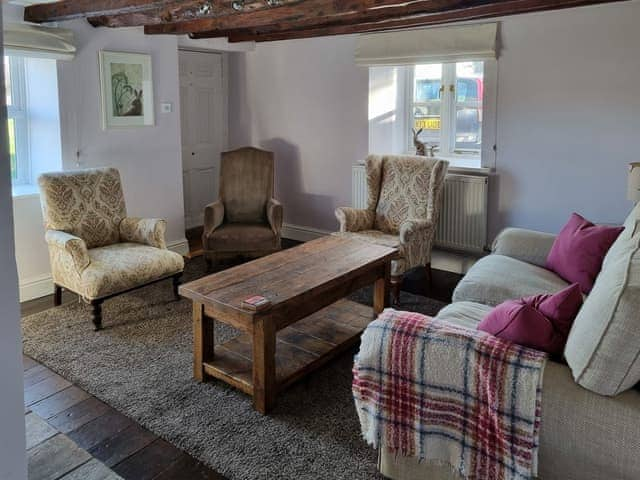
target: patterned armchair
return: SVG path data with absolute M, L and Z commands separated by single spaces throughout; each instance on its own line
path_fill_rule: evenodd
M 183 256 L 166 249 L 165 238 L 166 221 L 161 219 L 144 219 L 127 217 L 119 173 L 115 168 L 42 174 L 39 178 L 41 200 L 54 284 L 54 303 L 57 307 L 61 302 L 62 288 L 74 292 L 93 307 L 93 322 L 97 331 L 102 328 L 101 306 L 104 300 L 125 292 L 169 277 L 173 277 L 174 295 L 178 298 L 177 290 L 184 267 Z
M 223 258 L 241 255 L 249 257 L 259 257 L 280 250 L 283 215 L 282 205 L 273 198 L 274 182 L 274 162 L 273 153 L 250 147 L 222 153 L 220 181 L 220 199 L 205 208 L 204 230 L 202 240 L 206 262 L 210 268 L 212 263 Z
M 448 162 L 432 158 L 408 156 L 382 156 L 372 155 L 367 158 L 366 163 L 368 194 L 368 203 L 366 209 L 340 207 L 336 209 L 335 214 L 340 224 L 340 232 L 335 234 L 396 248 L 398 249 L 398 258 L 391 263 L 391 284 L 394 303 L 398 303 L 400 286 L 403 274 L 409 269 L 420 266 L 426 267 L 429 280 L 431 276 L 431 250 L 441 206 L 441 199 Z

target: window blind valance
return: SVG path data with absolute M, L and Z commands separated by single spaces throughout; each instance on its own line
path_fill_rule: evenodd
M 363 66 L 402 65 L 410 65 L 424 63 L 445 63 L 462 61 L 483 60 L 497 57 L 496 47 L 497 23 L 488 23 L 449 27 L 445 27 L 366 34 L 358 37 L 356 48 L 356 64 Z
M 26 24 L 13 23 L 5 26 L 3 32 L 3 38 L 5 53 L 9 55 L 13 54 L 17 55 L 28 56 L 43 57 L 64 60 L 70 60 L 74 58 L 76 50 L 73 40 L 73 32 L 67 29 L 46 27 Z

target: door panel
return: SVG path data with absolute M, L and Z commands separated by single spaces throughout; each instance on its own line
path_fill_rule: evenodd
M 222 54 L 180 51 L 180 83 L 183 167 L 186 227 L 191 228 L 202 224 L 204 207 L 217 198 L 220 155 L 224 147 L 224 115 L 222 65 Z

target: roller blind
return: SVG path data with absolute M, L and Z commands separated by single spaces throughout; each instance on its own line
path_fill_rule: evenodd
M 73 32 L 69 30 L 60 28 L 43 27 L 34 25 L 13 23 L 4 26 L 3 38 L 5 54 L 9 55 L 13 54 L 17 55 L 28 56 L 43 57 L 64 60 L 70 60 L 74 58 L 76 50 L 73 40 Z
M 400 65 L 410 65 L 424 63 L 442 63 L 477 60 L 485 60 L 491 58 L 496 58 L 496 45 L 497 23 L 488 23 L 460 26 L 398 31 L 367 34 L 358 36 L 356 50 L 356 64 L 363 66 Z

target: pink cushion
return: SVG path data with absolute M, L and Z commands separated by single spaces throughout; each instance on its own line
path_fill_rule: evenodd
M 556 239 L 547 258 L 546 267 L 567 281 L 573 283 L 578 283 L 585 294 L 590 292 L 601 269 L 604 258 L 613 243 L 624 229 L 624 227 L 597 226 L 577 214 L 573 213 L 567 224 L 563 228 Z
M 478 329 L 512 342 L 556 355 L 561 355 L 563 351 L 573 322 L 582 305 L 583 300 L 580 286 L 576 283 L 553 295 L 539 295 L 520 299 L 507 301 L 494 308 L 478 325 Z

